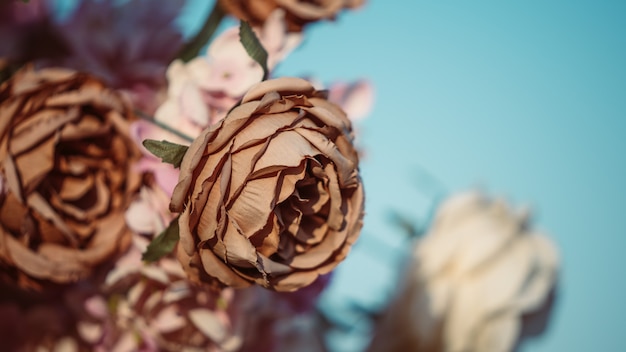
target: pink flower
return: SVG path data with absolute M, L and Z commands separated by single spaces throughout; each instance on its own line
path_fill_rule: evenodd
M 155 114 L 156 120 L 169 126 L 174 126 L 180 131 L 192 137 L 197 136 L 201 130 L 221 120 L 251 86 L 262 80 L 263 74 L 261 66 L 249 57 L 239 40 L 238 27 L 233 27 L 220 34 L 210 45 L 205 56 L 198 57 L 185 64 L 178 59 L 169 66 L 167 73 L 168 83 L 168 98 L 157 110 Z M 268 66 L 270 70 L 292 50 L 298 45 L 301 39 L 301 34 L 288 34 L 284 21 L 284 11 L 277 10 L 270 18 L 263 27 L 254 29 L 261 42 L 268 52 Z
M 156 183 L 167 196 L 171 196 L 173 190 L 178 180 L 179 170 L 175 168 L 171 165 L 163 162 L 144 147 L 143 148 L 142 142 L 147 139 L 150 139 L 159 141 L 164 140 L 183 145 L 189 145 L 188 141 L 148 121 L 140 120 L 131 124 L 130 131 L 131 137 L 140 148 L 142 152 L 143 156 L 135 166 L 136 171 L 142 173 L 153 173 Z M 175 128 L 173 125 L 171 128 Z
M 172 220 L 173 216 L 168 209 L 170 197 L 160 189 L 143 186 L 139 196 L 128 208 L 125 214 L 126 224 L 135 232 L 141 234 L 157 234 L 163 231 L 169 222 Z
M 332 84 L 329 89 L 329 101 L 333 102 L 341 106 L 351 121 L 359 121 L 365 118 L 372 110 L 375 94 L 373 85 L 368 80 L 359 80 L 351 83 L 341 82 L 337 82 Z

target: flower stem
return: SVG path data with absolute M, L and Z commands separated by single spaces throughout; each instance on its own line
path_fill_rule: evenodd
M 169 126 L 158 121 L 142 112 L 138 110 L 135 110 L 135 114 L 142 119 L 147 121 L 173 134 L 191 143 L 195 140 L 191 137 L 179 131 L 174 129 Z
M 225 13 L 219 4 L 219 1 L 215 0 L 215 2 L 209 16 L 208 16 L 199 32 L 195 36 L 192 40 L 185 44 L 177 56 L 186 63 L 195 57 L 196 57 L 202 48 L 211 38 L 224 17 Z

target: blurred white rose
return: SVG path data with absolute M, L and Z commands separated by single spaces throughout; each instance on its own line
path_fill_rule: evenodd
M 450 197 L 439 209 L 428 233 L 417 243 L 399 294 L 391 303 L 379 327 L 369 351 L 510 351 L 514 349 L 522 327 L 521 315 L 537 311 L 544 304 L 556 281 L 559 262 L 557 250 L 549 239 L 530 228 L 528 211 L 513 211 L 504 201 L 490 199 L 477 192 L 469 192 Z

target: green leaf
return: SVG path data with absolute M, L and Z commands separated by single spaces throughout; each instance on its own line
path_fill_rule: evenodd
M 162 159 L 163 162 L 171 164 L 178 169 L 180 167 L 182 160 L 188 148 L 187 146 L 181 145 L 163 140 L 159 141 L 149 139 L 145 139 L 142 143 L 146 149 L 156 156 Z
M 263 80 L 266 80 L 269 76 L 269 71 L 267 66 L 268 54 L 264 48 L 249 24 L 245 21 L 241 21 L 239 33 L 240 37 L 240 41 L 244 47 L 249 56 L 261 66 L 263 70 Z
M 176 217 L 163 232 L 153 239 L 142 256 L 142 260 L 149 262 L 153 262 L 172 252 L 179 239 L 179 232 L 178 217 Z

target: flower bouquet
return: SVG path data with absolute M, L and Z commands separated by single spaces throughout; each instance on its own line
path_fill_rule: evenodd
M 53 1 L 0 1 L 0 143 L 0 315 L 0 350 L 9 351 L 324 351 L 331 349 L 323 338 L 326 321 L 315 302 L 333 278 L 333 270 L 349 255 L 363 228 L 365 194 L 358 164 L 363 152 L 355 143 L 357 134 L 353 124 L 368 114 L 375 94 L 368 80 L 324 85 L 311 77 L 274 77 L 274 69 L 298 47 L 312 24 L 335 19 L 341 12 L 363 6 L 360 0 L 338 0 L 311 2 L 290 0 L 216 1 L 197 34 L 185 40 L 174 24 L 184 1 L 82 1 L 63 19 Z M 482 201 L 473 196 L 445 203 L 433 224 L 432 233 L 416 243 L 415 256 L 399 293 L 377 321 L 370 350 L 468 351 L 509 350 L 517 337 L 519 315 L 539 307 L 554 284 L 558 262 L 554 249 L 544 237 L 526 234 L 526 220 L 485 204 L 485 213 L 497 212 L 502 218 L 483 220 Z M 510 263 L 494 253 L 504 248 L 526 265 L 504 286 L 492 284 L 509 274 Z M 465 301 L 481 299 L 486 284 L 495 287 L 493 303 L 473 306 Z M 473 233 L 484 233 L 484 249 L 471 245 Z

